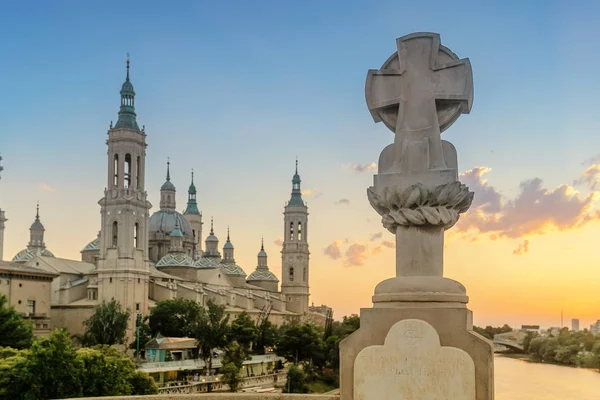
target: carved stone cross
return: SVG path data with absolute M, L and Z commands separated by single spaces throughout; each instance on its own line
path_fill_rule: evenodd
M 393 161 L 397 168 L 397 172 L 420 172 L 426 170 L 447 169 L 442 148 L 441 132 L 453 123 L 461 113 L 469 113 L 473 98 L 473 90 L 471 66 L 468 59 L 460 59 L 448 49 L 440 44 L 439 35 L 434 33 L 415 33 L 397 39 L 397 52 L 388 59 L 379 70 L 369 70 L 366 85 L 366 95 L 368 107 L 375 121 L 383 121 L 386 126 L 396 134 Z

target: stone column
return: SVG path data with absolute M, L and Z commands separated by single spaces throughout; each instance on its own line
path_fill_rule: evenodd
M 473 96 L 472 75 L 469 59 L 462 59 L 440 44 L 439 35 L 432 33 L 416 33 L 397 39 L 398 52 L 388 59 L 379 70 L 369 70 L 366 85 L 367 104 L 375 121 L 384 123 L 395 135 L 394 143 L 386 147 L 381 154 L 373 185 L 367 192 L 370 203 L 382 218 L 382 225 L 396 236 L 396 276 L 379 283 L 374 291 L 373 307 L 361 309 L 361 328 L 340 343 L 340 384 L 342 400 L 396 398 L 400 376 L 390 374 L 387 367 L 374 371 L 363 364 L 370 358 L 365 354 L 388 354 L 378 346 L 395 346 L 408 365 L 420 365 L 420 370 L 400 368 L 396 371 L 422 374 L 432 392 L 415 387 L 409 393 L 419 393 L 413 400 L 435 398 L 440 389 L 437 375 L 447 359 L 423 358 L 433 340 L 420 342 L 431 327 L 439 338 L 443 353 L 455 351 L 465 355 L 460 357 L 468 366 L 472 360 L 473 367 L 455 379 L 473 387 L 452 400 L 492 400 L 494 396 L 493 381 L 493 348 L 491 342 L 472 331 L 472 314 L 467 308 L 468 299 L 464 285 L 443 276 L 444 231 L 451 228 L 472 203 L 473 193 L 458 181 L 457 153 L 453 145 L 441 139 L 441 133 L 462 114 L 470 111 Z M 364 384 L 367 378 L 384 384 L 378 385 Z M 355 376 L 355 371 L 369 371 L 368 376 Z M 361 363 L 358 370 L 355 361 L 361 352 Z M 427 362 L 435 364 L 429 371 Z M 448 379 L 449 375 L 442 372 L 443 379 Z M 446 369 L 453 370 L 449 362 Z M 416 333 L 410 327 L 418 327 Z

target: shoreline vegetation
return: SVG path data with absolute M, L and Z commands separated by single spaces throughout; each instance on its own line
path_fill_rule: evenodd
M 586 329 L 577 332 L 571 331 L 566 327 L 560 330 L 541 335 L 534 332 L 528 332 L 523 341 L 523 353 L 510 351 L 498 353 L 500 356 L 523 360 L 528 362 L 600 370 L 600 335 L 595 335 Z M 489 326 L 485 328 L 474 327 L 474 331 L 491 340 L 498 334 L 512 332 L 511 326 L 506 325 L 496 328 Z

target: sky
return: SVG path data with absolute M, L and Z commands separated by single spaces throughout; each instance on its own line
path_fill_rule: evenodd
M 156 1 L 56 1 L 0 2 L 0 151 L 5 169 L 0 180 L 0 207 L 6 211 L 5 259 L 26 247 L 38 200 L 48 248 L 59 257 L 79 259 L 79 251 L 97 235 L 100 223 L 99 204 L 106 183 L 106 131 L 117 118 L 120 87 L 124 79 L 126 54 L 130 53 L 138 122 L 147 132 L 146 189 L 156 212 L 168 156 L 179 209 L 183 211 L 192 168 L 205 223 L 214 216 L 216 233 L 223 243 L 229 225 L 236 259 L 249 275 L 254 268 L 263 235 L 271 269 L 280 277 L 284 203 L 289 199 L 296 156 L 309 213 L 311 303 L 333 306 L 336 319 L 370 306 L 375 285 L 395 274 L 394 237 L 382 225 L 366 197 L 381 149 L 393 141 L 393 134 L 370 117 L 364 98 L 366 70 L 377 68 L 395 51 L 395 38 L 417 31 L 439 32 L 443 43 L 460 57 L 469 57 L 473 68 L 475 95 L 471 114 L 462 116 L 443 136 L 457 147 L 461 180 L 475 192 L 474 205 L 455 227 L 445 233 L 445 275 L 466 285 L 476 325 L 529 324 L 560 326 L 563 311 L 565 326 L 578 317 L 584 327 L 600 318 L 599 192 L 600 148 L 596 94 L 600 85 L 597 17 L 600 3 L 536 1 L 521 2 L 309 1 L 160 2 Z

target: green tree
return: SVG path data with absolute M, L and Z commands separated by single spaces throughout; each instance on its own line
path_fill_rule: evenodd
M 224 364 L 220 371 L 223 376 L 222 378 L 225 383 L 229 385 L 230 392 L 237 392 L 242 381 L 242 377 L 240 375 L 240 368 L 232 362 Z
M 257 340 L 255 348 L 253 349 L 256 353 L 263 354 L 266 347 L 274 347 L 276 344 L 278 336 L 278 328 L 273 324 L 270 321 L 266 320 L 261 326 L 257 327 Z
M 284 387 L 284 392 L 289 393 L 307 393 L 308 391 L 307 378 L 305 373 L 296 365 L 292 365 L 288 370 L 287 377 L 287 384 L 285 388 Z
M 232 341 L 227 345 L 223 359 L 223 364 L 232 363 L 238 368 L 241 369 L 243 365 L 243 362 L 249 358 L 243 346 L 236 342 L 237 341 Z
M 77 356 L 76 350 L 72 346 L 67 330 L 54 330 L 48 338 L 35 341 L 26 357 L 26 363 L 23 367 L 27 371 L 25 376 L 29 384 L 29 389 L 22 395 L 24 399 L 54 399 L 74 397 L 81 397 L 83 392 L 81 375 L 84 367 L 83 363 Z
M 153 336 L 150 328 L 148 322 L 149 316 L 145 316 L 140 326 L 140 335 L 139 339 L 140 343 L 140 351 L 144 348 L 147 343 L 151 340 Z M 131 349 L 137 349 L 137 339 L 135 336 L 134 339 L 130 344 L 129 347 Z
M 131 395 L 133 391 L 131 382 L 136 368 L 134 363 L 129 357 L 125 356 L 112 347 L 104 345 L 100 345 L 93 348 L 82 348 L 77 351 L 77 355 L 83 364 L 82 379 L 83 393 L 84 397 L 99 396 L 108 396 Z
M 10 348 L 0 348 L 0 399 L 16 399 L 23 398 L 28 391 L 30 386 L 28 371 L 26 367 L 28 350 L 17 350 Z
M 225 306 L 217 304 L 209 300 L 207 304 L 208 311 L 205 316 L 201 317 L 197 322 L 194 328 L 195 338 L 198 340 L 199 352 L 206 365 L 207 370 L 209 373 L 212 369 L 213 349 L 223 349 L 228 344 L 229 324 L 229 316 L 225 312 Z
M 321 334 L 317 328 L 312 323 L 305 323 L 301 325 L 297 324 L 289 325 L 284 325 L 280 328 L 277 346 L 277 353 L 289 360 L 297 364 L 300 362 L 306 362 L 320 364 L 325 358 L 324 354 L 325 348 Z
M 135 371 L 131 379 L 132 391 L 132 395 L 149 395 L 158 393 L 158 388 L 156 383 L 153 378 L 146 373 L 141 371 Z
M 85 331 L 83 339 L 83 343 L 87 346 L 103 344 L 108 345 L 121 344 L 125 341 L 127 327 L 130 314 L 130 310 L 123 310 L 119 302 L 114 299 L 107 303 L 104 301 L 96 309 L 93 315 L 88 319 L 84 321 Z
M 205 313 L 203 308 L 196 302 L 192 300 L 180 298 L 158 301 L 155 306 L 151 311 L 148 323 L 152 337 L 156 336 L 159 333 L 166 337 L 192 337 L 194 328 Z
M 8 305 L 8 301 L 6 296 L 0 294 L 0 347 L 10 347 L 18 349 L 30 348 L 33 339 L 32 324 L 24 319 L 20 314 L 15 311 L 13 307 Z
M 230 336 L 231 340 L 234 340 L 241 345 L 246 353 L 248 354 L 252 346 L 257 341 L 257 329 L 254 322 L 246 312 L 243 312 L 238 315 L 236 319 L 232 321 L 231 325 Z

